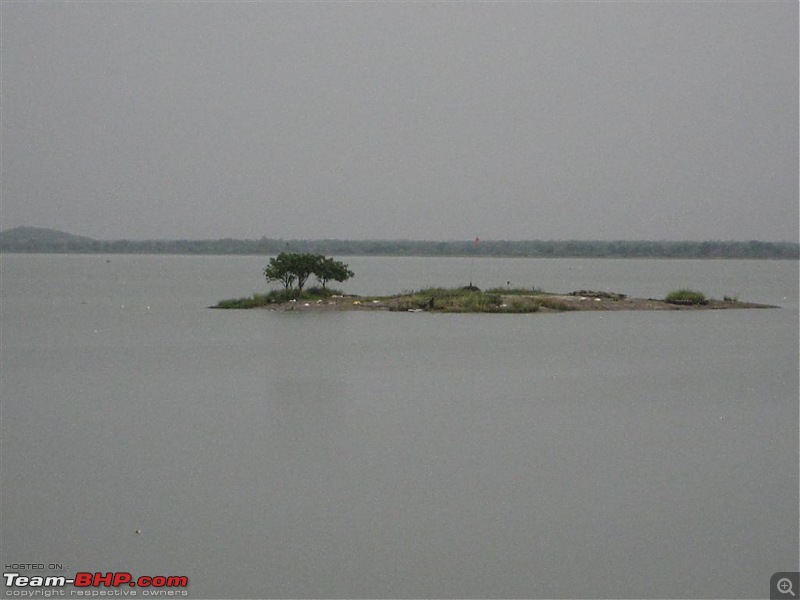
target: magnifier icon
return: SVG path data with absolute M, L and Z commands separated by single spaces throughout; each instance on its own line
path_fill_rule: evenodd
M 792 589 L 792 581 L 787 578 L 782 578 L 777 581 L 776 587 L 781 594 L 789 594 L 793 597 L 797 597 L 796 596 Z

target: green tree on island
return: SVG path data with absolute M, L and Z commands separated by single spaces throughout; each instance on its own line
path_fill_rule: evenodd
M 325 289 L 326 283 L 331 280 L 342 282 L 354 276 L 353 272 L 349 270 L 346 264 L 318 254 L 304 253 L 280 253 L 277 257 L 271 258 L 269 264 L 264 270 L 264 274 L 268 282 L 277 281 L 283 284 L 285 290 L 292 289 L 294 283 L 297 282 L 297 290 L 301 292 L 309 276 L 314 274 Z
M 264 274 L 268 282 L 277 281 L 281 282 L 286 290 L 290 289 L 296 278 L 292 268 L 290 255 L 281 252 L 277 257 L 271 258 L 269 264 L 264 270 Z
M 328 281 L 344 282 L 348 279 L 353 277 L 354 273 L 350 271 L 347 265 L 339 261 L 319 255 L 319 259 L 316 266 L 314 273 L 321 285 L 323 289 L 326 289 L 326 285 Z

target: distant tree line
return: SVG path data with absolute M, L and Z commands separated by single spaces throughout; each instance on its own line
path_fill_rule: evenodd
M 221 239 L 217 240 L 160 240 L 138 241 L 129 240 L 103 241 L 58 232 L 28 228 L 19 228 L 0 232 L 0 252 L 65 253 L 88 253 L 248 255 L 276 255 L 282 253 L 336 254 L 347 256 L 367 255 L 390 256 L 474 256 L 552 258 L 561 257 L 590 258 L 700 258 L 761 259 L 800 259 L 800 244 L 792 243 L 749 241 L 591 241 L 587 240 L 555 241 L 536 240 L 526 241 L 483 240 L 478 244 L 468 241 L 356 240 L 286 240 L 262 237 L 254 240 Z

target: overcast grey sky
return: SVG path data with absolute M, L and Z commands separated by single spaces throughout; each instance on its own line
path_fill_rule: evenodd
M 710 239 L 796 241 L 798 236 L 798 2 L 534 2 L 384 3 L 352 2 L 2 2 L 2 134 L 0 227 L 42 226 L 105 239 L 257 237 L 391 239 Z

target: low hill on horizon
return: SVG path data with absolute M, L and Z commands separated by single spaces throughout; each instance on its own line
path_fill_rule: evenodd
M 233 255 L 273 255 L 283 252 L 306 252 L 352 256 L 481 256 L 551 258 L 718 258 L 745 259 L 800 259 L 800 244 L 791 242 L 728 241 L 564 240 L 532 240 L 528 241 L 482 240 L 477 244 L 471 241 L 377 240 L 288 240 L 263 237 L 259 239 L 174 240 L 99 240 L 48 228 L 22 226 L 0 231 L 0 252 L 15 253 L 80 253 Z
M 58 230 L 46 228 L 25 226 L 20 226 L 15 228 L 0 231 L 0 239 L 5 243 L 64 243 L 75 242 L 82 243 L 94 241 L 92 238 L 80 236 Z

